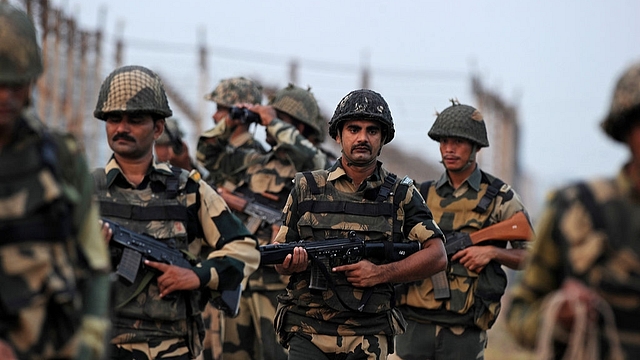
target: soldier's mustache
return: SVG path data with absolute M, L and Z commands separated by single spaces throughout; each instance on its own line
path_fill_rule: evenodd
M 128 135 L 123 133 L 119 133 L 114 136 L 112 140 L 115 141 L 120 140 L 118 139 L 123 139 L 129 141 L 135 142 L 135 139 L 132 137 Z
M 365 149 L 370 151 L 372 150 L 370 146 L 367 144 L 359 144 L 352 147 L 352 150 L 361 149 Z

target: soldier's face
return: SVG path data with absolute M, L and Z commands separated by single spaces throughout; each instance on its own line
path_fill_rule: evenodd
M 375 160 L 379 154 L 383 143 L 383 139 L 381 127 L 377 121 L 365 120 L 346 120 L 341 131 L 336 137 L 336 141 L 342 146 L 342 153 L 348 162 L 356 165 L 361 164 L 369 164 Z
M 442 161 L 443 164 L 448 171 L 459 171 L 463 169 L 471 157 L 473 146 L 471 142 L 465 139 L 453 137 L 440 138 L 440 149 Z
M 0 83 L 0 126 L 4 128 L 8 126 L 12 126 L 18 118 L 24 107 L 28 104 L 31 86 L 30 83 Z
M 114 152 L 118 156 L 131 159 L 138 159 L 151 156 L 153 152 L 153 146 L 155 141 L 162 133 L 164 129 L 164 120 L 154 121 L 150 114 L 142 114 L 112 113 L 107 116 L 106 121 L 106 130 L 108 142 L 110 147 Z

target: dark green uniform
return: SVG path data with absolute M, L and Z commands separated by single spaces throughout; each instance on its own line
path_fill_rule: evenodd
M 276 242 L 319 241 L 334 237 L 347 237 L 348 232 L 353 230 L 368 241 L 426 241 L 442 234 L 411 181 L 401 181 L 389 176 L 379 162 L 376 171 L 356 189 L 338 161 L 331 169 L 296 175 L 295 184 L 284 210 L 286 216 L 284 224 L 276 238 Z M 368 290 L 356 288 L 347 281 L 343 273 L 332 273 L 331 278 L 335 285 L 325 291 L 309 289 L 310 274 L 309 270 L 291 275 L 286 295 L 280 297 L 276 325 L 282 344 L 290 347 L 290 358 L 321 358 L 334 354 L 341 356 L 354 356 L 384 359 L 393 348 L 389 340 L 404 330 L 405 322 L 401 315 L 393 306 L 393 287 L 389 284 L 378 285 Z M 317 356 L 306 348 L 311 342 L 316 346 Z
M 494 323 L 500 311 L 500 299 L 504 292 L 507 284 L 507 278 L 499 263 L 492 261 L 479 273 L 467 269 L 457 261 L 450 262 L 447 273 L 451 295 L 448 299 L 435 300 L 432 280 L 429 278 L 410 285 L 407 294 L 403 294 L 400 309 L 409 323 L 406 333 L 398 337 L 396 347 L 398 357 L 404 359 L 456 359 L 461 358 L 482 359 L 487 340 L 486 332 Z M 520 199 L 511 187 L 477 168 L 460 187 L 454 190 L 445 172 L 439 180 L 422 191 L 437 223 L 445 234 L 456 231 L 473 232 L 507 219 L 519 212 L 526 212 Z M 526 245 L 520 241 L 514 241 L 511 245 L 515 248 L 522 248 Z M 506 242 L 495 241 L 490 245 L 506 247 Z M 492 182 L 495 193 L 491 195 Z

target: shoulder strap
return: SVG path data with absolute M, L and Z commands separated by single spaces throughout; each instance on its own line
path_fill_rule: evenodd
M 392 189 L 396 183 L 397 177 L 394 173 L 389 173 L 385 178 L 383 183 L 380 188 L 377 196 L 375 201 L 378 202 L 382 202 L 386 200 L 392 192 Z
M 578 192 L 578 196 L 579 200 L 583 203 L 589 213 L 595 229 L 600 230 L 605 229 L 605 220 L 600 208 L 592 192 L 588 186 L 585 182 L 581 182 L 576 185 Z
M 431 186 L 434 182 L 434 180 L 429 180 L 420 184 L 419 191 L 426 203 L 428 196 L 429 190 Z
M 499 193 L 501 188 L 505 183 L 501 180 L 497 178 L 495 178 L 488 187 L 486 192 L 481 199 L 478 204 L 472 211 L 479 213 L 484 213 L 487 209 L 491 203 L 496 197 Z
M 168 199 L 173 199 L 177 197 L 178 193 L 179 185 L 180 181 L 180 177 L 182 173 L 182 169 L 180 168 L 171 166 L 171 170 L 173 175 L 168 178 L 166 182 L 166 194 Z

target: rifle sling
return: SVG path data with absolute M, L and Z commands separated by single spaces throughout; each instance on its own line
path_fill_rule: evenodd
M 146 272 L 143 279 L 139 285 L 130 297 L 125 300 L 120 304 L 116 306 L 116 309 L 120 309 L 130 302 L 132 300 L 141 293 L 144 289 L 150 282 L 154 275 L 151 271 L 147 271 L 149 272 Z

